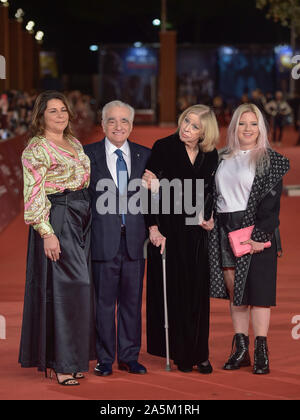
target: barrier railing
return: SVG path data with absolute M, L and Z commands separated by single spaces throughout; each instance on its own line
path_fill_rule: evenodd
M 22 197 L 23 184 L 22 175 L 21 155 L 26 145 L 26 135 L 22 135 L 0 143 L 0 232 L 19 214 Z

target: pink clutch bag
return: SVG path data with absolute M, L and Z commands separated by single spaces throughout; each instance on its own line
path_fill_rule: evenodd
M 254 227 L 255 226 L 251 226 L 249 227 L 230 232 L 228 235 L 229 241 L 233 252 L 236 257 L 240 257 L 251 252 L 251 245 L 247 244 L 245 245 L 241 245 L 241 241 L 242 242 L 248 241 L 251 237 Z M 266 243 L 265 242 L 264 247 L 267 248 L 271 247 L 271 243 L 270 241 Z

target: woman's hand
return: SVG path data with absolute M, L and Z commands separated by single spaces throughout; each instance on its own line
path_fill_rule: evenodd
M 166 238 L 160 233 L 157 226 L 153 226 L 149 228 L 149 234 L 150 232 L 149 238 L 151 242 L 154 246 L 159 247 L 161 246 L 161 254 L 165 253 L 164 252 L 166 242 Z
M 209 221 L 202 220 L 204 221 L 199 225 L 205 230 L 208 231 L 212 231 L 214 228 L 214 220 L 213 215 Z
M 158 193 L 159 189 L 159 181 L 154 173 L 146 169 L 144 174 L 142 178 L 144 188 L 151 189 L 152 194 L 153 193 Z
M 251 256 L 253 254 L 259 253 L 263 251 L 264 251 L 264 243 L 254 241 L 250 239 L 250 240 L 243 242 L 241 242 L 241 245 L 247 245 L 247 244 L 251 245 L 251 249 L 252 248 L 250 252 Z
M 54 234 L 49 237 L 44 238 L 44 251 L 47 258 L 54 262 L 58 261 L 60 258 L 61 249 L 60 248 L 60 244 L 58 239 Z

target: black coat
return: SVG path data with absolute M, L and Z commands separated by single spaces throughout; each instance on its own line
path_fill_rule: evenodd
M 289 169 L 289 163 L 288 159 L 274 151 L 270 150 L 270 167 L 268 171 L 265 175 L 256 174 L 252 187 L 245 215 L 241 227 L 255 226 L 252 236 L 253 241 L 264 242 L 272 241 L 272 247 L 259 254 L 250 255 L 250 254 L 245 255 L 237 259 L 235 278 L 234 297 L 234 304 L 238 306 L 249 304 L 256 306 L 275 306 L 275 297 L 267 296 L 260 300 L 260 295 L 264 293 L 263 287 L 261 293 L 259 290 L 252 292 L 254 295 L 255 302 L 248 302 L 247 297 L 249 285 L 256 285 L 256 290 L 263 283 L 273 285 L 272 291 L 276 289 L 277 261 L 277 252 L 275 236 L 275 231 L 279 226 L 280 201 L 282 189 L 282 179 Z M 211 286 L 211 297 L 228 299 L 229 297 L 225 287 L 221 258 L 218 221 L 216 219 L 214 228 L 209 237 L 209 251 Z
M 189 367 L 208 359 L 209 309 L 209 291 L 208 242 L 208 234 L 199 226 L 186 226 L 187 213 L 175 214 L 173 205 L 169 214 L 162 214 L 147 217 L 148 226 L 158 224 L 161 232 L 167 239 L 166 245 L 167 255 L 166 265 L 167 269 L 167 285 L 170 345 L 170 355 L 174 362 Z M 205 187 L 205 197 L 212 193 L 214 181 L 214 176 L 218 161 L 218 155 L 216 150 L 209 153 L 200 152 L 193 166 L 183 143 L 176 134 L 158 141 L 154 145 L 147 168 L 153 172 L 161 179 L 173 180 L 178 179 L 182 181 L 188 179 L 193 181 L 193 200 L 196 200 L 196 179 L 204 179 Z M 158 249 L 150 245 L 148 251 L 147 302 L 147 348 L 150 355 L 165 356 L 164 312 L 163 307 L 162 268 L 160 253 Z M 180 197 L 184 202 L 185 189 Z M 212 209 L 207 208 L 205 213 L 210 214 Z

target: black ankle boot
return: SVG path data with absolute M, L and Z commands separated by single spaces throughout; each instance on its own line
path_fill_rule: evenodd
M 254 365 L 253 372 L 255 374 L 269 374 L 270 372 L 269 365 L 268 350 L 267 341 L 267 337 L 257 337 L 255 341 Z
M 249 337 L 242 334 L 236 334 L 233 339 L 232 348 L 232 352 L 230 357 L 222 369 L 226 370 L 237 370 L 243 367 L 251 366 L 249 351 Z M 235 352 L 233 352 L 234 346 L 235 344 Z

